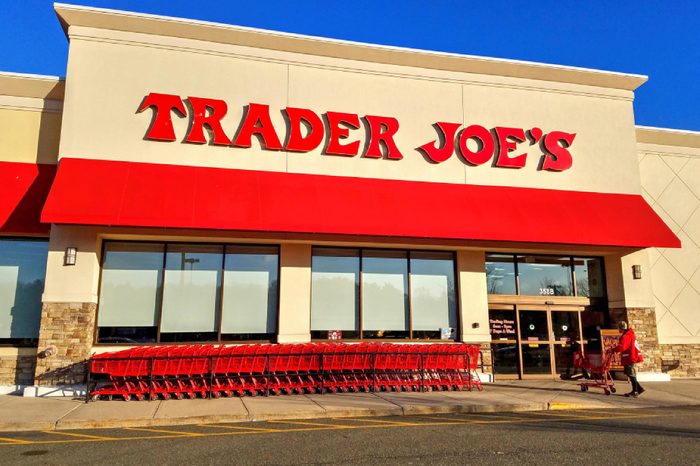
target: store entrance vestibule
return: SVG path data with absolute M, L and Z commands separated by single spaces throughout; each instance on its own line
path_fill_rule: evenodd
M 489 312 L 490 329 L 492 338 L 493 367 L 497 378 L 505 379 L 512 378 L 551 378 L 573 374 L 573 353 L 580 350 L 586 342 L 583 332 L 582 315 L 585 307 L 577 305 L 523 304 L 512 305 L 491 305 Z

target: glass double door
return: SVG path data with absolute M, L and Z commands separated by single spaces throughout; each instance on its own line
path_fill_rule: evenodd
M 560 308 L 552 306 L 515 306 L 515 309 L 491 309 L 490 314 L 494 370 L 497 376 L 505 378 L 548 378 L 573 371 L 573 353 L 580 348 L 582 341 L 580 307 Z

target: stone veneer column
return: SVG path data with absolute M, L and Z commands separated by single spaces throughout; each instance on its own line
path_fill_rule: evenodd
M 0 348 L 0 385 L 31 385 L 34 379 L 36 356 L 36 347 L 17 348 L 11 347 L 9 348 Z
M 654 308 L 614 308 L 610 310 L 610 317 L 613 328 L 616 328 L 618 322 L 624 320 L 634 331 L 645 361 L 639 365 L 639 371 L 661 372 L 661 349 L 658 340 L 656 319 Z
M 43 304 L 38 348 L 39 354 L 49 346 L 55 345 L 57 349 L 57 354 L 46 358 L 38 358 L 36 367 L 35 380 L 36 385 L 79 384 L 85 382 L 86 369 L 85 362 L 90 356 L 95 325 L 96 303 L 64 303 L 48 302 Z

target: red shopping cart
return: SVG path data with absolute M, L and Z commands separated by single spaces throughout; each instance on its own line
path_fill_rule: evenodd
M 574 353 L 574 367 L 583 369 L 588 372 L 590 379 L 578 383 L 582 392 L 587 392 L 590 387 L 602 388 L 605 394 L 609 395 L 616 392 L 614 385 L 614 381 L 610 375 L 610 370 L 612 363 L 613 353 L 591 353 L 583 354 L 581 351 Z

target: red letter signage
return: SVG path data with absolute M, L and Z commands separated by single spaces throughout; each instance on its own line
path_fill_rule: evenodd
M 186 116 L 186 110 L 182 100 L 179 96 L 167 94 L 154 93 L 150 93 L 143 101 L 137 112 L 139 113 L 150 107 L 154 107 L 155 115 L 152 123 L 145 136 L 148 139 L 167 141 L 175 141 L 176 139 L 171 117 L 171 111 L 176 110 L 182 117 Z
M 437 143 L 439 139 L 421 146 L 417 149 L 424 153 L 432 162 L 439 163 L 443 162 L 450 158 L 454 151 L 454 144 L 456 132 L 461 125 L 456 123 L 439 122 L 432 126 L 439 128 L 438 129 L 443 133 L 438 135 L 444 140 L 441 148 L 437 148 Z
M 212 143 L 218 145 L 228 145 L 232 142 L 226 135 L 221 125 L 221 120 L 226 114 L 228 108 L 226 102 L 216 99 L 208 99 L 193 97 L 188 97 L 193 113 L 190 129 L 185 138 L 185 142 L 202 144 L 206 143 L 206 139 L 204 135 L 204 128 L 205 124 L 213 134 Z M 209 109 L 212 113 L 207 114 Z
M 399 122 L 395 118 L 366 115 L 365 118 L 369 126 L 369 142 L 365 157 L 374 158 L 382 158 L 382 152 L 379 143 L 383 143 L 386 148 L 386 155 L 387 159 L 400 160 L 403 156 L 395 143 L 393 138 L 399 129 Z
M 572 166 L 572 158 L 570 153 L 566 148 L 570 147 L 576 135 L 575 133 L 567 133 L 559 131 L 553 131 L 545 136 L 544 141 L 544 145 L 545 149 L 548 153 L 545 157 L 542 167 L 544 170 L 557 171 L 562 171 L 568 169 Z M 567 145 L 564 147 L 560 146 L 560 141 Z
M 259 134 L 262 139 L 261 145 L 263 149 L 274 150 L 282 150 L 282 145 L 276 133 L 269 114 L 269 106 L 255 103 L 250 103 L 242 124 L 237 136 L 233 142 L 233 146 L 246 147 L 251 147 L 252 134 Z
M 290 132 L 288 136 L 288 140 L 285 149 L 289 151 L 302 152 L 307 152 L 311 151 L 320 145 L 323 140 L 324 134 L 324 126 L 320 117 L 314 112 L 308 109 L 286 107 L 285 112 L 288 118 Z M 308 126 L 309 130 L 307 135 L 303 136 L 301 127 L 304 123 Z
M 345 145 L 341 144 L 339 140 L 348 138 L 349 132 L 349 128 L 339 126 L 343 124 L 355 129 L 359 129 L 360 124 L 358 115 L 345 113 L 333 112 L 327 112 L 326 116 L 328 123 L 330 133 L 328 143 L 325 152 L 327 154 L 334 155 L 353 156 L 357 155 L 360 143 L 358 140 Z
M 516 148 L 518 142 L 525 142 L 525 134 L 523 129 L 519 128 L 497 127 L 495 129 L 498 138 L 499 150 L 496 162 L 496 166 L 500 167 L 517 168 L 521 168 L 525 166 L 527 154 L 525 153 L 512 157 L 508 155 Z M 517 142 L 510 141 L 508 138 L 515 139 Z

